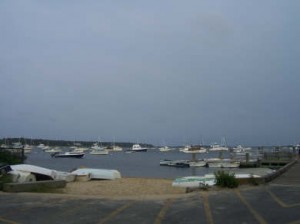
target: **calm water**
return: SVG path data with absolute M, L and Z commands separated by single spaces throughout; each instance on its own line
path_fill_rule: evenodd
M 27 159 L 24 163 L 62 171 L 70 171 L 73 169 L 81 167 L 109 169 L 118 169 L 123 177 L 143 177 L 166 178 L 173 178 L 192 175 L 203 175 L 208 173 L 212 173 L 216 170 L 212 168 L 201 167 L 179 168 L 163 166 L 158 165 L 161 159 L 191 159 L 192 155 L 183 153 L 176 150 L 167 152 L 161 152 L 157 150 L 149 150 L 146 152 L 126 153 L 125 151 L 121 152 L 112 152 L 108 155 L 91 155 L 88 153 L 85 154 L 84 158 L 80 159 L 72 158 L 52 158 L 50 154 L 42 151 L 39 149 L 33 149 L 31 153 L 27 155 Z M 213 152 L 197 155 L 197 159 L 203 158 L 218 157 L 218 153 Z M 228 157 L 228 153 L 224 153 L 224 157 Z

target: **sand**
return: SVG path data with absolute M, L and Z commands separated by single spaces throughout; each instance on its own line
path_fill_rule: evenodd
M 164 196 L 168 197 L 184 195 L 185 193 L 185 188 L 180 188 L 172 187 L 172 180 L 165 179 L 143 178 L 123 178 L 115 180 L 95 180 L 83 182 L 73 182 L 67 183 L 67 185 L 63 190 L 62 188 L 62 193 L 70 195 L 75 195 L 96 196 L 112 198 L 118 199 L 122 198 L 131 197 L 139 197 L 143 198 L 148 197 L 154 198 L 155 197 L 160 197 Z

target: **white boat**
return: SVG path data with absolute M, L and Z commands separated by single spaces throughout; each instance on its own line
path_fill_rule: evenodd
M 29 172 L 27 172 L 16 170 L 11 170 L 13 171 L 9 171 L 8 174 L 9 175 L 11 176 L 11 179 L 13 183 L 18 183 L 35 182 L 36 180 L 36 179 L 35 175 Z
M 232 149 L 232 152 L 237 153 L 239 153 L 251 150 L 251 147 L 244 147 L 241 145 L 239 145 L 237 146 Z
M 24 150 L 32 150 L 33 146 L 29 145 L 30 144 L 25 144 L 24 146 Z
M 23 149 L 24 147 L 21 142 L 15 142 L 13 143 L 12 144 L 12 148 L 15 149 Z
M 13 171 L 17 171 L 13 174 L 15 174 L 19 172 L 29 173 L 33 175 L 36 180 L 64 180 L 68 182 L 74 181 L 75 177 L 75 175 L 68 172 L 64 172 L 50 169 L 33 165 L 25 164 L 20 164 L 16 165 L 12 165 L 10 166 L 12 170 Z M 24 180 L 25 176 L 26 177 L 28 181 L 28 179 L 33 181 L 32 176 L 26 175 L 24 173 L 23 177 L 21 173 L 21 180 Z
M 100 147 L 98 143 L 94 143 L 91 147 L 92 150 L 101 150 L 105 148 L 101 146 Z
M 72 152 L 84 152 L 89 150 L 89 148 L 83 147 L 76 147 L 74 148 L 73 148 Z
M 95 149 L 89 152 L 91 153 L 89 154 L 94 155 L 108 155 L 109 153 L 109 151 L 105 149 Z
M 132 149 L 131 150 L 135 152 L 146 152 L 147 150 L 147 148 L 145 147 L 141 147 L 141 145 L 137 144 L 133 144 Z
M 191 148 L 191 145 L 185 145 L 184 147 L 179 149 L 180 152 L 187 151 Z
M 180 150 L 181 152 L 188 153 L 206 153 L 207 151 L 207 149 L 201 146 L 197 145 L 193 146 L 187 146 Z
M 44 150 L 44 151 L 49 149 L 50 147 L 41 143 L 41 144 L 38 145 L 37 148 Z
M 0 149 L 8 149 L 10 147 L 8 145 L 4 143 L 5 144 L 1 144 Z
M 160 147 L 159 150 L 161 152 L 167 152 L 173 150 L 167 146 L 162 146 L 164 147 Z
M 202 167 L 206 166 L 207 162 L 206 164 L 206 161 L 202 160 L 197 160 L 199 161 L 189 161 L 189 162 L 190 167 Z
M 227 151 L 230 149 L 226 146 L 226 142 L 225 138 L 222 138 L 221 140 L 221 144 L 214 143 L 210 146 L 209 151 Z
M 191 188 L 195 188 L 205 186 L 212 186 L 216 184 L 216 178 L 214 174 L 207 174 L 203 176 L 189 176 L 185 177 L 177 178 L 172 182 L 172 186 L 174 187 Z M 234 175 L 236 179 L 255 178 L 259 178 L 262 176 L 250 174 L 243 173 L 245 174 L 234 174 Z
M 165 160 L 160 160 L 160 166 L 168 166 L 180 168 L 186 168 L 190 167 L 189 161 L 187 160 L 173 160 L 163 159 Z
M 113 180 L 121 178 L 121 175 L 119 171 L 117 170 L 102 169 L 86 168 L 80 168 L 73 171 L 72 170 L 72 174 L 75 174 L 81 176 L 85 175 L 89 175 L 89 178 L 92 179 L 109 180 Z
M 57 175 L 57 172 L 54 170 L 49 169 L 33 165 L 25 164 L 19 164 L 17 165 L 12 165 L 10 166 L 13 171 L 19 171 L 24 172 L 31 173 L 35 175 L 37 179 L 41 178 L 42 179 L 52 179 L 54 180 Z
M 108 146 L 104 149 L 112 152 L 118 152 L 123 151 L 123 148 L 119 146 L 113 145 L 112 146 Z
M 81 152 L 69 152 L 59 153 L 60 152 L 51 154 L 52 157 L 57 158 L 83 158 L 85 154 Z
M 1 144 L 0 149 L 8 149 L 9 147 L 8 143 L 7 145 L 7 140 L 8 139 L 4 138 L 4 142 Z
M 204 186 L 212 186 L 216 184 L 216 180 L 215 175 L 207 174 L 208 175 L 200 176 L 189 176 L 185 177 L 177 178 L 172 182 L 172 186 L 175 187 L 180 187 L 185 188 L 189 187 L 194 188 Z
M 71 182 L 75 181 L 76 175 L 69 172 L 57 171 L 56 170 L 56 175 L 54 179 L 57 180 L 63 180 L 67 182 Z
M 50 148 L 52 149 L 45 150 L 45 152 L 50 153 L 57 153 L 63 151 L 59 148 L 55 147 L 56 148 Z
M 211 168 L 238 168 L 240 166 L 240 162 L 238 161 L 230 161 L 232 162 L 224 161 L 218 161 L 216 162 L 207 162 L 208 167 Z
M 162 159 L 164 160 L 160 160 L 160 166 L 169 166 L 172 162 L 172 160 L 166 159 Z
M 229 150 L 228 147 L 222 146 L 218 144 L 214 143 L 214 145 L 213 143 L 209 149 L 209 151 L 228 151 Z

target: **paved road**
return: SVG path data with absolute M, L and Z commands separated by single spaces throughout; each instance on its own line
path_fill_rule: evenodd
M 287 173 L 268 185 L 244 188 L 242 187 L 237 190 L 233 190 L 201 192 L 195 192 L 179 198 L 175 198 L 156 200 L 113 200 L 97 198 L 71 197 L 62 195 L 17 193 L 0 193 L 0 223 L 11 224 L 15 224 L 19 223 L 28 224 L 82 223 L 86 224 L 90 223 L 131 224 L 147 224 L 182 223 L 186 224 L 203 223 L 213 224 L 224 223 L 250 224 L 255 223 L 263 224 L 267 223 L 274 224 L 300 224 L 300 183 L 292 180 L 300 180 L 300 163 L 296 163 Z M 282 178 L 287 178 L 284 183 Z

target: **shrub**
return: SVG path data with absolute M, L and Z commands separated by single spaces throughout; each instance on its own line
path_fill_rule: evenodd
M 21 155 L 19 154 L 21 153 L 13 153 L 9 151 L 3 150 L 1 150 L 0 153 L 0 163 L 10 164 L 11 165 L 21 163 L 23 162 L 23 159 Z M 26 159 L 25 157 L 24 159 Z
M 231 174 L 229 173 L 224 171 L 218 171 L 214 173 L 216 178 L 216 185 L 221 187 L 234 188 L 238 187 L 239 183 L 237 179 L 236 180 L 234 172 L 233 174 Z

